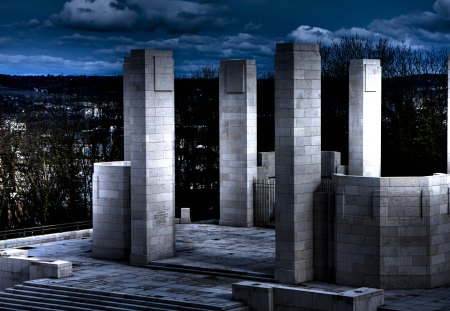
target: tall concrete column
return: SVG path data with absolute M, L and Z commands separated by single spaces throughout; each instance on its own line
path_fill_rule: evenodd
M 220 62 L 219 91 L 219 114 L 220 124 L 219 128 L 220 138 L 219 144 L 220 156 L 220 225 L 247 227 L 253 226 L 253 180 L 257 178 L 257 136 L 256 79 L 256 66 L 254 60 L 229 60 Z
M 125 151 L 126 159 L 131 161 L 131 249 L 130 262 L 135 265 L 142 265 L 154 260 L 174 256 L 175 249 L 174 230 L 174 193 L 175 183 L 174 160 L 175 156 L 174 147 L 174 65 L 171 51 L 132 50 L 130 57 L 125 57 L 124 68 L 124 89 Z
M 447 174 L 450 174 L 450 54 L 448 54 L 448 96 L 447 123 Z
M 313 280 L 313 192 L 319 187 L 321 178 L 321 59 L 318 45 L 294 44 L 278 44 L 275 59 L 275 102 L 276 198 L 276 250 L 275 277 L 279 282 L 293 284 Z
M 373 177 L 381 177 L 381 71 L 380 60 L 374 59 L 357 59 L 350 61 L 349 76 L 349 175 L 353 175 Z

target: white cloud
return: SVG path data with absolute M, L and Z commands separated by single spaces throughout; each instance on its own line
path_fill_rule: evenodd
M 326 29 L 318 27 L 314 27 L 305 25 L 301 25 L 296 29 L 289 34 L 288 37 L 296 41 L 308 43 L 325 43 L 327 44 L 332 42 L 335 37 L 334 33 Z
M 137 13 L 131 10 L 124 4 L 116 0 L 70 0 L 64 4 L 63 9 L 58 14 L 52 15 L 50 19 L 55 24 L 71 28 L 107 31 L 130 29 L 134 26 L 138 17 Z
M 122 69 L 122 63 L 118 61 L 112 62 L 93 60 L 76 60 L 68 59 L 46 55 L 19 55 L 1 54 L 0 52 L 0 67 L 6 69 L 10 69 L 9 72 L 14 72 L 17 74 L 31 74 L 35 75 L 44 74 L 64 74 L 68 73 L 73 74 L 84 74 L 88 75 L 93 74 L 109 74 L 113 72 L 121 73 Z M 17 68 L 26 68 L 21 72 L 17 72 Z M 19 64 L 21 65 L 26 64 L 26 66 L 16 66 Z
M 344 28 L 334 31 L 327 30 L 322 28 L 303 25 L 292 31 L 287 37 L 299 42 L 316 43 L 329 43 L 342 37 L 352 36 L 356 35 L 363 38 L 374 39 L 382 38 L 387 39 L 392 43 L 403 43 L 420 46 L 431 44 L 438 44 L 443 45 L 450 41 L 450 20 L 448 19 L 450 15 L 450 0 L 436 0 L 433 7 L 436 12 L 425 11 L 401 15 L 390 19 L 378 19 L 374 20 L 365 28 Z

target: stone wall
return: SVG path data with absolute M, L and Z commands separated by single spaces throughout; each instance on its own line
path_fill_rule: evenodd
M 118 161 L 116 162 L 94 163 L 93 186 L 93 237 L 92 254 L 95 258 L 118 259 L 128 259 L 131 247 L 130 192 L 130 161 Z
M 339 284 L 385 288 L 430 288 L 448 283 L 450 272 L 450 225 L 448 189 L 449 178 L 446 174 L 424 177 L 397 177 L 381 178 L 335 175 L 333 179 L 336 205 L 335 222 L 335 264 L 336 282 Z

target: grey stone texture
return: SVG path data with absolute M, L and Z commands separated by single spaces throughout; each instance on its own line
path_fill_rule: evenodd
M 58 260 L 52 261 L 47 261 L 32 257 L 28 257 L 28 253 L 26 250 L 7 249 L 3 250 L 0 250 L 0 291 L 26 281 L 43 278 L 64 278 L 72 275 L 72 262 Z
M 187 224 L 191 223 L 190 212 L 190 208 L 181 208 L 181 212 L 180 223 L 183 224 Z
M 343 291 L 329 291 L 297 287 L 289 287 L 277 284 L 267 283 L 258 283 L 247 281 L 232 284 L 233 299 L 244 302 L 254 310 L 270 311 L 275 310 L 318 310 L 341 311 L 376 311 L 384 302 L 384 290 L 372 288 L 359 288 Z
M 175 183 L 174 162 L 175 158 L 174 145 L 174 65 L 172 51 L 138 50 L 132 50 L 130 57 L 125 57 L 123 82 L 124 90 L 124 114 L 125 160 L 131 161 L 131 247 L 130 262 L 135 265 L 143 265 L 152 260 L 174 256 L 174 193 Z
M 377 287 L 386 289 L 395 288 L 430 288 L 446 284 L 450 278 L 450 238 L 449 175 L 437 174 L 433 176 L 421 177 L 390 177 L 378 178 L 335 175 L 333 181 L 335 188 L 335 251 L 336 257 L 335 262 L 336 280 L 337 284 Z
M 270 178 L 274 178 L 275 176 L 275 152 L 258 152 L 257 165 L 257 180 L 260 181 L 264 181 Z
M 94 163 L 93 186 L 93 235 L 92 256 L 96 258 L 115 259 L 128 259 L 130 254 L 131 242 L 130 176 L 130 161 L 119 161 L 115 162 Z
M 349 76 L 349 174 L 352 175 L 377 177 L 381 176 L 381 71 L 380 60 L 374 59 L 357 59 L 350 61 Z
M 275 57 L 275 124 L 276 176 L 276 204 L 275 208 L 276 230 L 276 253 L 275 276 L 279 282 L 293 284 L 313 280 L 313 194 L 320 185 L 321 171 L 321 59 L 318 45 L 294 44 L 278 44 Z
M 220 62 L 219 89 L 219 138 L 220 160 L 220 225 L 247 227 L 253 226 L 253 182 L 257 177 L 257 128 L 256 85 L 256 66 L 254 60 L 228 60 Z
M 321 154 L 321 176 L 324 178 L 331 178 L 333 174 L 338 173 L 339 169 L 341 165 L 341 154 L 340 152 L 332 151 L 322 151 Z

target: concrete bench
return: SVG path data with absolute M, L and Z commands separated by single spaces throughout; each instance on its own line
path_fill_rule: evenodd
M 0 290 L 22 283 L 29 280 L 44 278 L 64 278 L 72 275 L 72 263 L 67 261 L 47 261 L 28 257 L 28 253 L 26 250 L 14 249 L 4 249 L 0 251 Z
M 249 281 L 232 284 L 232 294 L 234 300 L 241 301 L 245 303 L 254 310 L 262 311 L 285 310 L 307 310 L 360 311 L 376 311 L 378 307 L 384 304 L 384 292 L 382 289 L 368 288 L 359 288 L 338 292 L 329 291 L 266 283 L 257 283 Z

